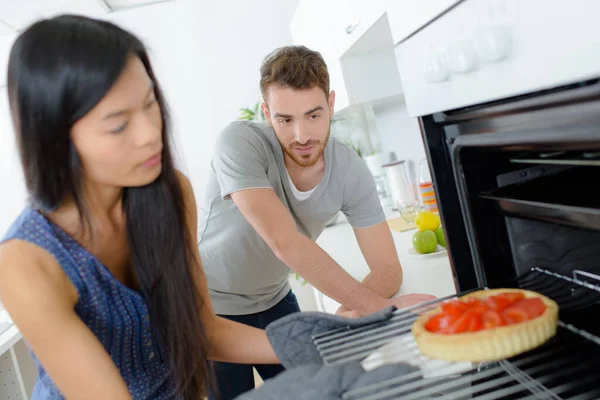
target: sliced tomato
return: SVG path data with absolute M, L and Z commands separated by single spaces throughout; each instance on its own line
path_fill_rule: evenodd
M 513 324 L 522 322 L 530 319 L 529 315 L 525 309 L 513 305 L 507 308 L 502 311 L 502 315 L 507 324 Z
M 446 331 L 446 333 L 450 334 L 463 333 L 468 331 L 470 326 L 473 319 L 473 314 L 465 313 L 457 319 Z
M 523 293 L 515 292 L 516 293 L 509 292 L 505 293 L 502 293 L 488 297 L 485 302 L 488 307 L 497 311 L 501 311 L 511 305 L 525 297 Z
M 472 318 L 469 326 L 468 331 L 473 332 L 475 332 L 483 329 L 484 327 L 482 314 L 477 314 L 470 311 L 467 313 L 471 314 Z
M 433 332 L 439 332 L 440 330 L 440 321 L 444 316 L 442 313 L 431 316 L 425 324 L 425 327 L 428 331 Z
M 465 300 L 466 305 L 470 308 L 475 307 L 482 305 L 484 305 L 484 302 L 481 300 L 477 298 L 472 297 Z
M 512 307 L 520 308 L 525 311 L 530 319 L 537 317 L 543 314 L 546 308 L 545 304 L 541 299 L 537 298 L 527 298 L 517 301 Z
M 440 332 L 443 333 L 447 333 L 452 325 L 461 317 L 457 315 L 444 315 L 440 322 Z
M 481 315 L 486 311 L 489 309 L 486 305 L 482 303 L 483 304 L 475 304 L 468 308 L 468 312 L 469 312 L 476 315 Z
M 512 304 L 511 299 L 505 296 L 499 295 L 494 295 L 496 296 L 491 296 L 485 300 L 486 306 L 495 311 L 501 312 L 499 311 L 501 311 Z
M 428 331 L 436 333 L 446 333 L 447 329 L 460 317 L 457 315 L 447 315 L 442 313 L 438 313 L 429 318 L 429 319 L 425 325 L 425 327 Z
M 482 314 L 483 329 L 487 329 L 499 327 L 505 325 L 504 317 L 498 312 L 494 310 L 488 310 Z
M 461 301 L 457 300 L 452 300 L 441 304 L 441 308 L 443 313 L 449 315 L 462 315 L 468 308 L 467 304 Z
M 525 296 L 523 293 L 519 292 L 505 292 L 507 293 L 502 293 L 498 295 L 500 296 L 507 297 L 511 302 L 512 303 L 525 298 Z
M 538 298 L 525 298 L 524 294 L 516 292 L 507 292 L 488 297 L 484 301 L 474 297 L 464 300 L 454 300 L 446 302 L 441 305 L 442 312 L 430 317 L 424 327 L 429 331 L 444 334 L 451 334 L 467 332 L 473 332 L 522 322 L 539 316 L 545 311 L 546 307 L 542 300 Z

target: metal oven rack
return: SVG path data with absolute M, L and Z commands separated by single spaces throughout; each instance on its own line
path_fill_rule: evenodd
M 560 306 L 560 319 L 557 335 L 541 347 L 512 358 L 492 363 L 448 363 L 429 359 L 420 353 L 413 340 L 410 328 L 420 312 L 437 307 L 440 302 L 466 294 L 451 296 L 408 309 L 397 310 L 390 320 L 356 328 L 341 328 L 314 336 L 313 340 L 325 364 L 336 364 L 360 360 L 366 370 L 375 366 L 369 364 L 373 359 L 377 365 L 377 354 L 382 355 L 379 362 L 405 362 L 418 366 L 419 370 L 386 381 L 373 384 L 345 393 L 342 398 L 349 400 L 358 400 L 477 399 L 600 399 L 600 340 L 598 336 L 600 323 L 600 286 L 592 280 L 586 280 L 595 275 L 575 270 L 573 279 L 538 267 L 533 269 L 506 287 L 517 287 L 536 291 L 554 299 Z

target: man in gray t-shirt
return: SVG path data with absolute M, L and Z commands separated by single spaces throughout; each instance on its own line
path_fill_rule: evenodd
M 215 312 L 224 317 L 264 329 L 269 322 L 300 309 L 287 281 L 291 271 L 295 271 L 319 290 L 343 305 L 338 312 L 343 315 L 372 313 L 390 305 L 401 307 L 432 299 L 427 295 L 407 295 L 390 299 L 399 289 L 402 279 L 402 271 L 372 176 L 363 159 L 350 149 L 329 135 L 330 119 L 333 113 L 335 93 L 329 91 L 329 79 L 325 63 L 319 54 L 303 47 L 285 47 L 277 50 L 266 58 L 261 70 L 261 89 L 265 102 L 261 105 L 268 122 L 258 123 L 237 121 L 227 126 L 218 138 L 211 164 L 211 175 L 199 221 L 200 254 L 206 275 Z M 355 280 L 315 243 L 325 226 L 339 211 L 343 212 L 354 229 L 359 245 L 371 271 L 362 283 Z M 251 366 L 222 363 L 215 363 L 220 398 L 228 399 L 254 387 Z M 282 366 L 255 366 L 265 380 L 281 371 Z

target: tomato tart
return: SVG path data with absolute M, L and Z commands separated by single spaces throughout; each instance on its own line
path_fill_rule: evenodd
M 422 315 L 413 324 L 411 329 L 417 344 L 422 353 L 431 358 L 447 361 L 470 361 L 475 362 L 494 361 L 510 357 L 539 346 L 555 335 L 558 321 L 558 305 L 552 300 L 536 292 L 518 289 L 492 289 L 477 291 L 453 300 L 442 303 L 441 306 Z

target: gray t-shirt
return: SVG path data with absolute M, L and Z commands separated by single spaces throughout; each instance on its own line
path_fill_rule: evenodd
M 291 269 L 277 258 L 265 242 L 248 222 L 228 195 L 237 191 L 253 188 L 272 188 L 294 218 L 299 231 L 315 241 L 328 223 L 341 209 L 352 226 L 357 228 L 373 226 L 386 220 L 372 177 L 365 163 L 356 153 L 332 137 L 324 150 L 325 168 L 323 178 L 313 193 L 306 199 L 299 201 L 293 194 L 285 167 L 283 151 L 272 128 L 266 123 L 256 123 L 245 121 L 236 121 L 227 126 L 218 138 L 212 160 L 209 182 L 199 217 L 199 249 L 202 263 L 206 273 L 212 302 L 216 313 L 226 315 L 239 315 L 255 313 L 269 309 L 281 300 L 290 289 L 288 279 Z

